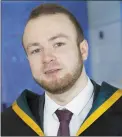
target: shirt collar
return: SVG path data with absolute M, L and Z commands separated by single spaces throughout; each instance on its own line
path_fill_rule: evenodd
M 61 106 L 57 104 L 46 94 L 45 95 L 45 108 L 48 114 L 49 113 L 52 115 L 57 109 L 61 109 L 65 108 L 72 112 L 73 114 L 78 115 L 79 115 L 79 114 L 85 106 L 91 97 L 93 92 L 93 85 L 89 78 L 88 77 L 88 81 L 87 84 L 83 90 L 70 102 L 65 106 Z
M 70 102 L 64 107 L 69 110 L 74 114 L 77 115 L 79 115 L 79 114 L 87 104 L 91 97 L 92 97 L 93 91 L 93 85 L 88 77 L 88 81 L 87 84 L 83 90 Z
M 45 109 L 48 113 L 53 114 L 59 107 L 60 109 L 60 105 L 56 104 L 45 92 Z

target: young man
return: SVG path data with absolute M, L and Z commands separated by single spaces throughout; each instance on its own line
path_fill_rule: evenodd
M 45 93 L 41 96 L 35 94 L 30 91 L 26 90 L 22 93 L 18 99 L 14 102 L 12 106 L 2 113 L 2 135 L 9 136 L 37 136 L 35 135 L 44 136 L 81 136 L 83 135 L 89 136 L 99 135 L 97 136 L 107 135 L 112 135 L 116 136 L 118 135 L 122 135 L 122 91 L 104 82 L 100 86 L 93 81 L 89 79 L 85 71 L 83 62 L 87 59 L 88 53 L 88 44 L 84 37 L 82 29 L 77 21 L 73 15 L 68 11 L 64 8 L 58 5 L 54 4 L 43 4 L 33 10 L 25 27 L 23 38 L 23 46 L 26 52 L 32 73 L 35 80 L 39 85 L 45 89 Z

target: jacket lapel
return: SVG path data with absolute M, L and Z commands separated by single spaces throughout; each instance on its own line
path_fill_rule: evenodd
M 77 136 L 82 135 L 82 131 L 83 132 L 91 125 L 101 116 L 116 102 L 120 97 L 121 99 L 122 94 L 122 90 L 118 90 L 118 89 L 104 82 L 102 84 L 100 88 L 99 88 L 97 84 L 94 83 L 96 82 L 91 81 L 93 82 L 95 95 L 94 98 L 93 105 L 90 111 L 80 128 L 78 132 L 77 131 Z
M 44 95 L 40 96 L 27 90 L 25 90 L 17 100 L 12 104 L 12 108 L 17 115 L 34 131 L 40 136 L 44 136 L 43 129 L 42 131 L 43 127 L 43 117 L 44 99 Z M 40 105 L 41 103 L 41 107 Z

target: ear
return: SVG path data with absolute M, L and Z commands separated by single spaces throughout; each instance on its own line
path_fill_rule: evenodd
M 80 53 L 81 51 L 83 61 L 87 60 L 88 54 L 88 44 L 86 40 L 83 40 L 80 44 Z

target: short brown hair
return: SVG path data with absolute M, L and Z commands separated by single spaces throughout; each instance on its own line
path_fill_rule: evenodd
M 34 19 L 42 15 L 46 15 L 53 14 L 62 13 L 68 16 L 71 21 L 74 25 L 76 29 L 77 34 L 78 38 L 77 36 L 78 43 L 82 42 L 84 40 L 84 36 L 82 28 L 75 17 L 74 18 L 73 14 L 63 7 L 57 4 L 49 3 L 45 3 L 47 4 L 42 4 L 37 7 L 33 9 L 29 17 L 28 21 L 32 19 Z

